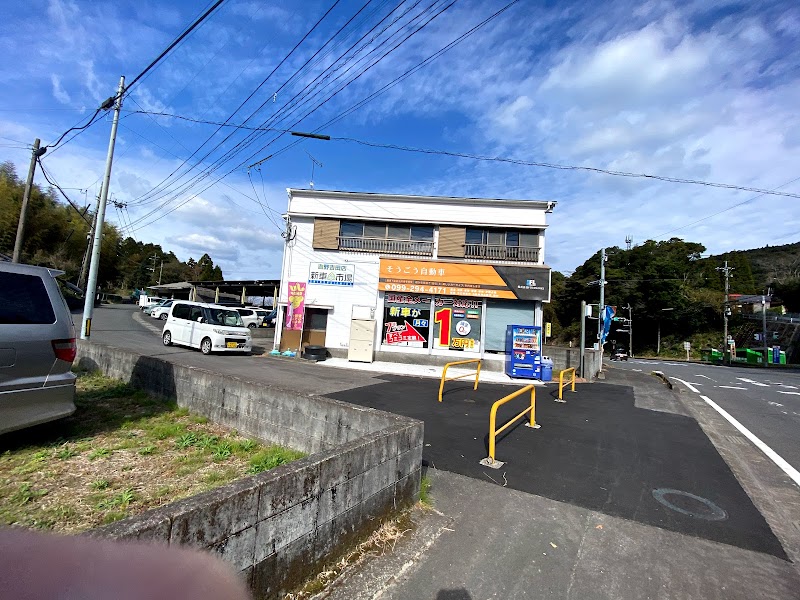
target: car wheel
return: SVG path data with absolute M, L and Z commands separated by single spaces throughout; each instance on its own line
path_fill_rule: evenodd
M 255 323 L 250 323 L 248 326 L 249 329 L 255 329 L 257 327 Z
M 164 347 L 165 346 L 170 346 L 172 345 L 171 332 L 166 330 L 163 334 L 162 339 Z
M 165 313 L 163 313 L 158 317 L 162 320 L 167 320 L 167 316 L 169 316 Z
M 203 355 L 210 355 L 212 350 L 212 343 L 210 338 L 204 338 L 201 342 L 200 349 Z

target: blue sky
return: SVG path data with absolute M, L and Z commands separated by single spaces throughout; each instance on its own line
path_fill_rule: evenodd
M 691 178 L 800 193 L 800 42 L 800 6 L 795 2 L 543 2 L 521 0 L 455 47 L 353 112 L 319 131 L 332 136 L 490 156 Z M 317 189 L 550 200 L 558 201 L 547 235 L 546 263 L 568 273 L 601 247 L 675 236 L 703 243 L 712 253 L 800 241 L 798 199 L 718 189 L 373 148 L 348 142 L 307 140 L 284 151 L 249 172 L 246 166 L 290 145 L 295 139 L 264 131 L 250 147 L 241 148 L 250 131 L 234 130 L 133 111 L 162 112 L 213 122 L 225 121 L 335 2 L 226 0 L 217 12 L 130 91 L 123 105 L 110 192 L 128 207 L 122 212 L 109 205 L 108 218 L 137 239 L 158 243 L 184 260 L 208 252 L 229 278 L 278 277 L 281 262 L 280 213 L 286 209 L 286 187 L 308 187 L 315 157 L 314 183 Z M 86 120 L 104 99 L 114 94 L 120 74 L 131 80 L 212 2 L 33 0 L 5 7 L 0 37 L 0 160 L 12 160 L 24 175 L 30 155 L 19 143 L 52 143 L 69 127 Z M 330 80 L 347 81 L 453 0 L 341 1 L 229 122 L 311 132 L 327 124 L 506 5 L 508 0 L 459 0 L 319 108 L 314 109 L 340 86 Z M 70 142 L 45 155 L 44 166 L 78 204 L 85 205 L 99 190 L 111 124 L 108 115 Z M 327 81 L 331 87 L 290 115 L 284 107 L 363 35 L 370 58 L 339 68 Z M 358 16 L 301 72 L 300 67 L 363 7 Z

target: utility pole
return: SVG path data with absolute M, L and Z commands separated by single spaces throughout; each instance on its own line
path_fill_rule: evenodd
M 767 369 L 769 362 L 769 350 L 767 338 L 766 313 L 766 296 L 762 294 L 762 340 L 764 349 L 764 353 L 763 366 Z
M 163 272 L 163 259 L 161 260 L 159 276 L 157 284 L 158 284 L 160 287 L 162 278 Z
M 85 286 L 90 256 L 90 251 L 97 222 L 97 217 L 98 211 L 95 210 L 91 227 L 87 237 L 87 247 L 82 262 L 81 269 L 77 285 L 80 289 L 85 291 Z M 99 202 L 100 196 L 98 195 L 97 201 L 99 207 Z
M 605 309 L 604 298 L 605 276 L 605 263 L 607 258 L 605 248 L 601 248 L 601 255 L 600 278 L 599 284 L 600 288 L 599 310 L 598 317 L 598 338 L 599 348 L 602 352 L 602 345 L 601 341 Z
M 632 343 L 632 308 L 629 302 L 627 307 L 622 307 L 628 311 L 628 327 L 629 339 L 628 352 L 630 357 L 634 358 L 633 348 Z
M 580 375 L 582 378 L 586 378 L 585 371 L 585 334 L 586 312 L 587 305 L 585 300 L 581 300 L 580 339 L 580 355 L 579 359 Z
M 28 205 L 34 177 L 36 163 L 37 159 L 46 152 L 46 147 L 40 150 L 40 139 L 36 138 L 33 145 L 30 165 L 22 200 L 15 243 L 13 251 L 12 262 L 19 263 L 21 252 Z
M 97 281 L 102 238 L 102 231 L 107 198 L 108 194 L 115 143 L 123 95 L 125 88 L 124 84 L 125 80 L 123 75 L 120 80 L 117 94 L 115 98 L 113 119 L 111 129 L 104 177 L 102 182 L 100 198 L 98 205 L 89 273 L 88 285 L 85 295 L 84 313 L 80 335 L 82 339 L 89 339 L 91 331 L 91 324 L 97 287 Z
M 724 313 L 724 329 L 723 364 L 725 361 L 725 355 L 730 353 L 730 346 L 728 342 L 728 317 L 730 313 L 729 300 L 729 280 L 731 271 L 735 269 L 728 266 L 728 263 L 727 259 L 724 263 L 724 267 L 717 267 L 716 270 L 723 272 L 725 279 L 725 290 Z M 729 354 L 729 359 L 728 363 L 732 364 L 732 358 Z

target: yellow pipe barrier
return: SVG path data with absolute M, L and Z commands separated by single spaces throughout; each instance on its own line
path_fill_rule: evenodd
M 446 381 L 451 381 L 462 378 L 472 376 L 472 372 L 447 379 L 446 377 L 447 369 L 452 366 L 466 364 L 477 363 L 477 367 L 475 375 L 474 391 L 478 388 L 481 365 L 481 359 L 469 359 L 471 360 L 466 360 L 447 363 L 444 366 L 439 389 L 438 401 L 442 403 L 442 397 L 444 385 Z
M 525 425 L 532 428 L 540 428 L 535 419 L 535 385 L 528 385 L 502 398 L 494 403 L 491 409 L 490 416 L 489 441 L 489 457 L 479 462 L 482 464 L 494 468 L 500 468 L 504 463 L 496 460 L 495 456 L 496 436 L 502 432 L 522 418 L 528 413 L 530 413 L 530 421 Z M 499 429 L 496 429 L 496 414 L 499 407 L 515 398 L 528 392 L 529 390 L 531 394 L 531 402 L 530 406 L 509 421 Z
M 559 376 L 559 393 L 558 397 L 557 402 L 567 402 L 563 398 L 563 390 L 565 385 L 569 385 L 571 384 L 571 391 L 575 393 L 576 373 L 576 368 L 568 368 L 560 371 Z M 564 380 L 564 374 L 571 372 L 571 381 L 569 381 L 565 384 L 563 380 Z

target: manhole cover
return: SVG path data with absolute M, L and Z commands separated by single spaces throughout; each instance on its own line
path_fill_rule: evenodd
M 665 488 L 653 489 L 652 494 L 657 501 L 666 507 L 680 513 L 694 518 L 712 521 L 719 521 L 727 519 L 728 516 L 725 510 L 721 508 L 708 499 L 680 490 Z

